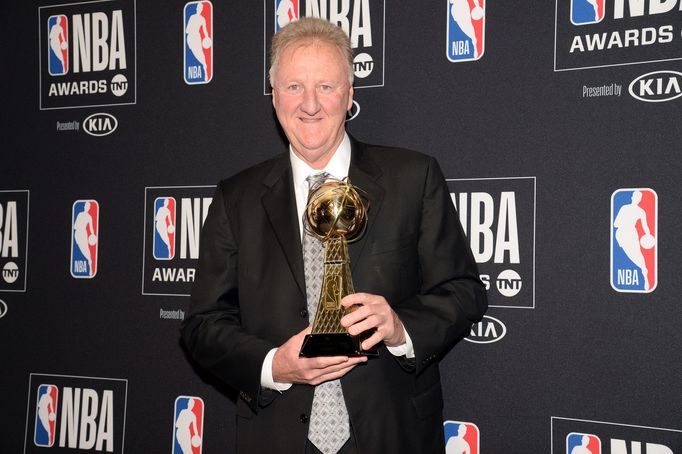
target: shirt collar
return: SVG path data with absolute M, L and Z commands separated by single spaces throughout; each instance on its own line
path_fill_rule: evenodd
M 341 143 L 326 166 L 322 169 L 313 169 L 293 152 L 291 145 L 289 147 L 289 155 L 292 169 L 294 185 L 298 188 L 305 184 L 306 192 L 308 188 L 305 181 L 309 175 L 324 172 L 328 173 L 335 178 L 340 180 L 348 176 L 351 158 L 351 146 L 349 136 L 344 132 L 344 137 Z

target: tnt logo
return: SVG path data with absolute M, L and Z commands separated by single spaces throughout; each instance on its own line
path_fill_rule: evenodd
M 444 421 L 444 430 L 446 447 L 445 454 L 480 454 L 479 448 L 480 444 L 479 429 L 475 424 L 467 422 L 449 421 Z
M 73 204 L 72 217 L 71 275 L 75 278 L 92 278 L 96 275 L 97 269 L 98 246 L 99 208 L 98 202 L 94 200 L 78 200 Z
M 198 397 L 178 396 L 175 401 L 173 436 L 173 447 L 172 454 L 201 454 L 202 450 L 204 403 L 202 399 Z
M 601 440 L 595 435 L 572 432 L 566 436 L 566 454 L 601 454 Z
M 58 389 L 55 385 L 42 384 L 38 387 L 37 398 L 37 402 L 34 437 L 34 442 L 36 446 L 45 447 L 51 447 L 55 444 L 56 426 L 56 415 L 58 399 Z
M 156 260 L 172 260 L 175 256 L 175 234 L 176 212 L 176 200 L 172 197 L 157 197 L 154 203 L 154 224 L 153 255 Z
M 484 52 L 485 6 L 485 0 L 449 0 L 447 18 L 448 16 L 447 29 L 447 58 L 452 62 L 472 61 L 480 59 Z
M 210 1 L 188 2 L 184 8 L 184 32 L 185 36 L 184 57 L 184 79 L 187 84 L 205 84 L 211 81 L 213 76 L 213 7 Z
M 50 75 L 55 76 L 67 74 L 69 70 L 68 37 L 68 18 L 64 15 L 54 15 L 49 17 L 47 22 L 48 34 L 48 71 Z
M 571 22 L 575 25 L 581 25 L 598 23 L 603 20 L 605 13 L 605 0 L 571 0 Z
M 289 23 L 299 19 L 299 0 L 275 0 L 275 32 L 277 32 Z
M 615 190 L 611 198 L 611 286 L 619 292 L 650 293 L 657 287 L 657 195 L 652 189 L 644 188 Z

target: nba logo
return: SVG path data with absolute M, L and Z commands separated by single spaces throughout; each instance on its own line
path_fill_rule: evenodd
M 175 254 L 175 234 L 176 212 L 176 200 L 172 197 L 157 197 L 154 203 L 154 224 L 153 247 L 153 255 L 156 260 L 170 260 L 174 258 Z
M 472 61 L 480 59 L 484 52 L 485 6 L 485 0 L 448 0 L 447 23 L 447 58 L 452 62 Z
M 275 0 L 275 32 L 277 32 L 289 23 L 299 19 L 299 0 Z
M 49 17 L 47 22 L 48 32 L 48 71 L 50 75 L 54 76 L 67 74 L 69 67 L 68 42 L 68 18 L 64 15 L 54 15 Z
M 172 454 L 201 454 L 203 427 L 203 418 L 204 404 L 202 399 L 198 397 L 178 396 L 175 401 L 173 432 L 173 447 Z
M 605 0 L 571 0 L 571 22 L 575 25 L 582 25 L 598 23 L 603 20 L 605 11 Z
M 184 8 L 184 79 L 187 84 L 204 84 L 212 81 L 213 69 L 213 28 L 212 3 L 208 1 L 188 2 Z
M 34 437 L 34 442 L 36 446 L 45 447 L 52 447 L 55 441 L 56 419 L 58 392 L 57 386 L 53 385 L 42 384 L 38 387 L 37 402 Z
M 647 293 L 652 292 L 657 286 L 657 195 L 652 189 L 644 188 L 617 189 L 611 196 L 611 285 L 617 292 Z
M 73 204 L 72 215 L 72 226 L 71 265 L 71 275 L 75 278 L 93 278 L 97 271 L 98 242 L 99 212 L 99 206 L 97 201 L 93 200 L 78 200 Z
M 566 440 L 566 454 L 601 454 L 601 442 L 597 435 L 577 433 L 573 432 L 568 434 Z
M 475 424 L 467 422 L 449 421 L 444 421 L 444 430 L 446 449 L 446 454 L 479 454 L 480 440 L 479 429 Z

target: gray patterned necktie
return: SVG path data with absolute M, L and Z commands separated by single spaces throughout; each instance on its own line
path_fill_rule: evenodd
M 349 419 L 344 399 L 340 381 L 337 379 L 320 384 L 315 387 L 308 435 L 308 439 L 324 454 L 336 454 L 350 436 Z M 303 240 L 304 269 L 306 283 L 307 305 L 310 323 L 314 320 L 323 279 L 324 265 L 323 245 L 320 240 L 304 231 Z M 306 180 L 309 186 L 309 192 L 313 191 L 323 183 L 328 174 L 324 173 L 310 175 Z M 304 214 L 304 222 L 308 222 Z

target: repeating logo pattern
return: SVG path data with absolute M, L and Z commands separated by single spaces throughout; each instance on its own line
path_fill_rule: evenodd
M 485 0 L 448 0 L 447 43 L 447 58 L 452 62 L 458 62 L 478 60 L 482 57 L 485 49 Z
M 447 180 L 453 202 L 458 212 L 460 221 L 468 240 L 474 257 L 478 265 L 481 279 L 488 289 L 489 307 L 526 308 L 535 308 L 535 177 L 513 177 L 511 178 L 494 178 Z
M 213 7 L 210 1 L 205 0 L 186 3 L 184 10 L 184 79 L 187 84 L 205 84 L 211 81 L 213 77 Z
M 184 396 L 178 396 L 175 401 L 173 432 L 173 447 L 172 454 L 201 454 L 202 450 L 204 417 L 204 403 L 202 399 L 198 397 Z
M 474 424 L 470 422 L 448 421 L 444 421 L 444 430 L 446 450 L 446 454 L 480 454 L 480 435 L 478 427 Z
M 47 55 L 48 59 L 48 71 L 51 76 L 57 76 L 67 74 L 69 71 L 68 35 L 68 18 L 64 15 L 55 15 L 49 17 L 47 22 L 48 34 L 48 51 Z
M 70 263 L 71 275 L 75 278 L 93 278 L 97 272 L 98 247 L 99 235 L 99 203 L 95 200 L 78 200 L 73 204 L 72 213 L 72 232 L 71 255 Z
M 8 190 L 0 190 L 0 272 L 2 277 L 0 281 L 0 291 L 15 292 L 26 292 L 26 278 L 28 243 L 29 197 L 29 190 L 14 191 Z
M 657 285 L 657 241 L 658 207 L 657 194 L 651 189 L 645 188 L 618 189 L 611 196 L 611 284 L 614 290 L 621 292 L 648 293 L 653 291 Z
M 198 186 L 194 187 L 150 187 L 145 189 L 145 220 L 142 293 L 146 295 L 161 295 L 188 296 L 191 292 L 197 261 L 199 256 L 200 232 L 212 201 L 215 186 Z
M 591 24 L 601 22 L 604 17 L 605 0 L 571 0 L 571 20 L 574 25 Z
M 63 109 L 84 107 L 135 104 L 136 100 L 136 0 L 93 0 L 43 6 L 39 7 L 40 34 L 39 85 L 39 109 Z
M 47 447 L 52 447 L 55 442 L 58 396 L 58 388 L 54 385 L 42 384 L 38 386 L 37 397 L 37 404 L 35 421 L 34 442 L 36 446 Z

